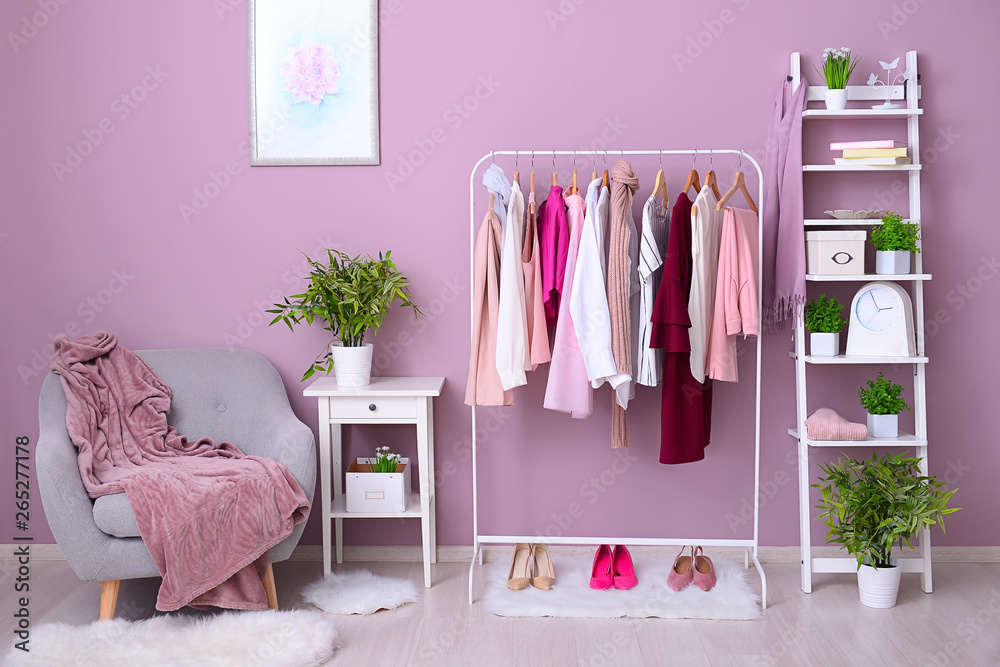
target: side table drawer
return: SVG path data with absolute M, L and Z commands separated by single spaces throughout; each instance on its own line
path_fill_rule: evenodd
M 379 421 L 385 419 L 415 419 L 417 415 L 416 404 L 414 397 L 400 396 L 376 397 L 352 396 L 343 396 L 330 400 L 330 411 L 331 419 L 345 418 L 350 419 Z

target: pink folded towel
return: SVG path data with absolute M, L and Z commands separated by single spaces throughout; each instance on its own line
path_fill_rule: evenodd
M 805 423 L 807 430 L 808 437 L 813 440 L 830 441 L 865 441 L 868 437 L 868 427 L 864 424 L 849 422 L 833 410 L 828 408 L 820 408 L 810 414 Z

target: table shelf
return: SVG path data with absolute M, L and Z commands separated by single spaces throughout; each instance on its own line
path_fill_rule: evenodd
M 332 518 L 350 519 L 387 518 L 420 518 L 422 514 L 421 498 L 420 494 L 415 492 L 410 494 L 407 502 L 405 511 L 401 512 L 347 512 L 346 507 L 346 495 L 342 495 L 333 499 L 330 505 L 330 513 Z

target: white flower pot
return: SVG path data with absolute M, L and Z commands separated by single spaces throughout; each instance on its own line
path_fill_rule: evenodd
M 910 263 L 911 251 L 876 251 L 876 274 L 886 275 L 910 274 Z
M 884 415 L 875 415 L 868 412 L 867 419 L 867 426 L 870 437 L 881 438 L 894 438 L 898 437 L 898 414 Z
M 826 108 L 829 110 L 842 110 L 846 108 L 847 100 L 847 89 L 828 89 L 825 94 L 825 98 Z
M 344 347 L 342 343 L 333 343 L 331 347 L 337 384 L 343 386 L 365 386 L 370 384 L 371 371 L 373 352 L 373 344 L 367 344 L 357 347 Z
M 892 567 L 881 567 L 876 569 L 864 563 L 858 571 L 858 583 L 861 604 L 874 608 L 890 608 L 895 606 L 899 587 L 902 570 L 898 560 L 892 559 Z
M 838 356 L 840 348 L 840 333 L 811 332 L 810 335 L 810 352 L 812 356 Z

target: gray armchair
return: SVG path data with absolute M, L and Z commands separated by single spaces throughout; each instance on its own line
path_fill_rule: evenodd
M 136 351 L 170 387 L 173 395 L 169 423 L 190 439 L 206 437 L 235 444 L 246 454 L 271 458 L 286 466 L 312 502 L 316 479 L 316 459 L 313 432 L 294 415 L 278 371 L 263 357 L 250 351 L 223 349 L 189 349 Z M 125 493 L 90 499 L 81 479 L 77 463 L 77 450 L 70 440 L 65 423 L 67 403 L 58 375 L 51 373 L 42 385 L 39 408 L 40 433 L 36 448 L 36 467 L 41 500 L 50 529 L 72 569 L 84 581 L 102 581 L 101 618 L 113 618 L 121 580 L 160 575 L 141 538 L 135 519 Z M 288 559 L 306 526 L 304 521 L 295 527 L 291 535 L 268 551 L 270 563 Z M 269 606 L 277 608 L 273 572 L 269 566 L 265 583 Z

